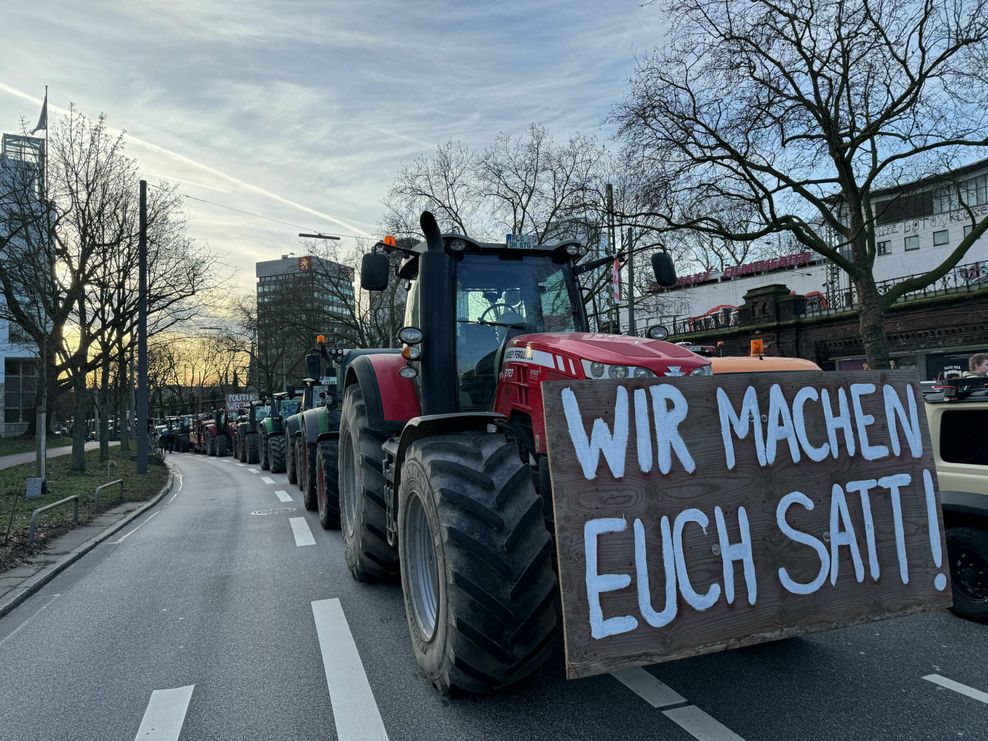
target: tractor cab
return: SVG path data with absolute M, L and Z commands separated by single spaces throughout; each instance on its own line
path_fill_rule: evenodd
M 572 261 L 581 248 L 574 242 L 528 249 L 512 249 L 502 245 L 479 243 L 459 237 L 447 237 L 454 270 L 454 287 L 452 332 L 454 360 L 450 367 L 454 372 L 460 410 L 488 409 L 494 398 L 497 379 L 508 340 L 532 333 L 587 331 L 587 318 L 579 294 Z M 412 283 L 406 306 L 405 326 L 420 327 L 422 294 L 420 281 Z M 416 257 L 408 258 L 399 273 L 407 275 L 413 269 Z

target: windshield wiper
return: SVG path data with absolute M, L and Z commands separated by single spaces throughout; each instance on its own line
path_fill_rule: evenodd
M 486 320 L 476 320 L 458 319 L 458 323 L 465 323 L 478 324 L 488 326 L 496 326 L 520 329 L 526 329 L 529 325 L 526 323 L 513 323 L 501 322 Z

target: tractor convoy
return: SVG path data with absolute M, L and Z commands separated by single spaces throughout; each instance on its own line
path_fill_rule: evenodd
M 560 598 L 542 383 L 549 381 L 585 381 L 712 375 L 711 360 L 664 340 L 590 332 L 578 277 L 596 264 L 580 262 L 583 246 L 572 241 L 521 249 L 441 233 L 432 214 L 424 212 L 420 221 L 425 240 L 412 247 L 400 247 L 390 237 L 362 259 L 359 284 L 367 291 L 383 291 L 394 278 L 408 283 L 405 323 L 397 334 L 401 349 L 332 350 L 322 336 L 307 358 L 307 379 L 264 403 L 252 405 L 236 428 L 234 449 L 243 459 L 286 474 L 302 491 L 305 508 L 318 511 L 321 526 L 342 530 L 343 558 L 357 581 L 400 580 L 413 653 L 423 674 L 441 691 L 489 692 L 522 680 L 540 668 L 554 653 L 560 626 Z M 193 424 L 191 449 L 220 455 L 219 413 Z M 662 251 L 651 256 L 657 285 L 670 287 L 677 280 L 671 258 Z M 396 252 L 402 257 L 393 277 L 391 256 Z

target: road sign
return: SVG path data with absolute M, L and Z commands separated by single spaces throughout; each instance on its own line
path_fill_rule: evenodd
M 950 606 L 951 595 L 933 458 L 920 390 L 914 372 L 775 373 L 664 380 L 543 383 L 568 675 L 573 678 L 743 646 L 826 629 Z

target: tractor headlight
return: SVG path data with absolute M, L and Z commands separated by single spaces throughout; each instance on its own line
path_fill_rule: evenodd
M 636 367 L 633 371 L 633 378 L 639 378 L 656 377 L 656 374 L 648 368 L 640 367 Z
M 689 374 L 692 376 L 706 376 L 713 375 L 711 366 L 708 364 L 696 368 Z
M 416 345 L 421 343 L 424 337 L 422 330 L 416 327 L 411 326 L 407 326 L 400 329 L 397 334 L 398 339 L 402 342 L 408 345 Z
M 399 369 L 398 373 L 400 377 L 407 379 L 413 379 L 418 375 L 418 371 L 415 367 L 410 365 L 406 365 Z
M 628 377 L 628 367 L 619 365 L 608 366 L 608 376 L 613 379 L 623 379 Z
M 414 345 L 405 344 L 402 349 L 402 355 L 405 359 L 410 361 L 419 360 L 422 352 L 418 346 Z
M 605 368 L 604 364 L 598 362 L 594 362 L 589 365 L 590 372 L 590 376 L 594 378 L 601 378 L 604 376 Z

